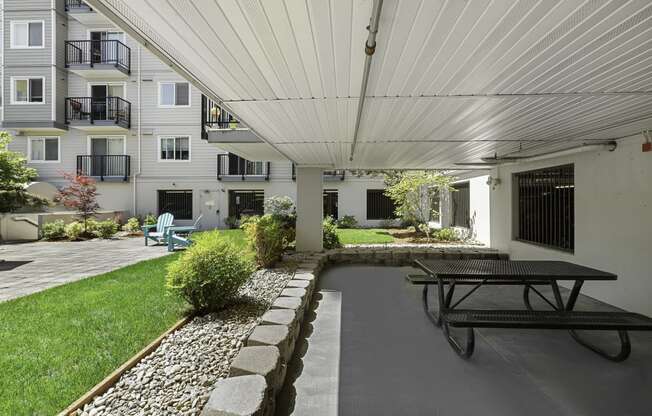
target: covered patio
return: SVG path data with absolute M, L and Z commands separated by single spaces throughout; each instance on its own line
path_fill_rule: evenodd
M 220 141 L 220 147 L 249 160 L 291 161 L 296 165 L 297 199 L 296 249 L 302 254 L 322 256 L 323 170 L 438 170 L 467 182 L 471 222 L 487 231 L 489 245 L 516 260 L 555 260 L 595 268 L 619 277 L 615 284 L 588 283 L 577 305 L 578 310 L 622 310 L 652 315 L 649 257 L 652 231 L 649 221 L 652 138 L 652 4 L 640 0 L 478 1 L 341 0 L 327 1 L 165 1 L 87 0 L 90 5 L 108 17 L 250 130 L 257 140 Z M 285 388 L 275 401 L 278 414 L 376 414 L 601 415 L 650 413 L 652 338 L 649 333 L 632 333 L 633 354 L 626 363 L 610 363 L 578 346 L 564 330 L 478 329 L 476 353 L 468 362 L 457 357 L 421 310 L 419 289 L 404 281 L 408 268 L 336 267 L 322 275 L 315 308 L 303 323 L 303 331 Z M 482 287 L 482 295 L 468 300 L 483 308 L 523 307 L 518 288 Z M 612 332 L 604 331 L 596 341 L 610 343 Z M 289 291 L 310 298 L 303 285 Z
M 404 276 L 421 271 L 407 267 L 342 266 L 330 269 L 322 275 L 292 360 L 289 365 L 286 386 L 277 399 L 277 416 L 294 415 L 331 415 L 392 414 L 419 415 L 423 414 L 462 415 L 475 414 L 508 416 L 515 415 L 643 415 L 652 411 L 648 393 L 652 387 L 652 333 L 631 332 L 633 352 L 627 361 L 615 365 L 575 343 L 566 331 L 548 330 L 476 329 L 476 352 L 470 360 L 461 360 L 450 348 L 440 329 L 433 326 L 421 308 L 421 290 L 407 281 Z M 484 309 L 508 308 L 523 309 L 522 293 L 517 287 L 484 287 L 477 297 L 469 298 L 468 306 Z M 613 311 L 618 309 L 581 294 L 576 307 L 581 310 Z M 613 333 L 591 333 L 590 339 L 617 350 L 617 335 Z M 532 306 L 544 309 L 547 305 L 538 300 Z

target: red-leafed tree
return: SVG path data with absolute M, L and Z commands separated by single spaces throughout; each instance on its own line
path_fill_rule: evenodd
M 87 221 L 95 216 L 100 207 L 96 200 L 98 195 L 95 180 L 86 176 L 64 173 L 64 178 L 69 182 L 67 186 L 59 190 L 55 198 L 55 202 L 61 202 L 65 207 L 77 210 L 79 219 L 83 222 L 84 228 L 84 234 L 87 234 Z

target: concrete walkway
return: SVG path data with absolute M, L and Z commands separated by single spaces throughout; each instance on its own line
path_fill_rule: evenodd
M 31 294 L 56 286 L 114 270 L 137 262 L 162 256 L 168 254 L 165 246 L 153 246 L 145 247 L 143 237 L 111 240 L 96 240 L 81 242 L 42 242 L 0 245 L 0 260 L 5 260 L 4 264 L 0 263 L 0 302 Z M 18 266 L 10 270 L 6 270 L 7 266 Z
M 440 329 L 433 327 L 421 309 L 421 288 L 410 285 L 404 278 L 411 268 L 348 266 L 331 268 L 321 275 L 312 312 L 308 312 L 295 355 L 289 365 L 285 386 L 277 400 L 277 416 L 417 415 L 550 416 L 554 415 L 577 416 L 652 415 L 652 333 L 630 333 L 633 351 L 629 359 L 622 363 L 609 362 L 575 343 L 566 331 L 554 331 L 488 329 L 476 330 L 476 350 L 471 360 L 462 360 L 451 350 Z M 520 288 L 492 286 L 483 288 L 467 301 L 471 306 L 489 308 L 523 308 Z M 612 310 L 611 306 L 581 295 L 576 306 L 581 310 Z M 616 335 L 611 333 L 590 334 L 604 346 L 615 345 Z M 535 307 L 544 308 L 536 301 Z

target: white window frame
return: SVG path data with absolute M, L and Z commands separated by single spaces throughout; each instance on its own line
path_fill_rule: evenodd
M 158 162 L 165 163 L 184 163 L 191 162 L 192 156 L 192 151 L 191 146 L 192 140 L 192 136 L 188 135 L 181 134 L 177 135 L 171 134 L 173 135 L 159 135 L 157 141 L 157 156 Z M 189 156 L 187 160 L 181 159 L 165 159 L 161 158 L 161 145 L 162 139 L 169 139 L 174 137 L 175 141 L 175 148 L 176 146 L 176 138 L 188 138 L 188 156 Z
M 95 135 L 87 135 L 87 155 L 92 155 L 91 151 L 92 147 L 92 139 L 96 138 L 117 139 L 122 139 L 123 143 L 123 150 L 122 157 L 127 155 L 127 135 L 101 135 L 97 134 Z
M 116 86 L 120 85 L 123 86 L 123 97 L 119 97 L 126 101 L 127 101 L 127 82 L 118 81 L 102 82 L 89 81 L 87 84 L 87 96 L 90 97 L 92 96 L 92 86 L 106 86 L 108 91 L 108 87 L 112 86 Z
M 45 20 L 12 20 L 10 23 L 10 49 L 45 49 Z M 29 23 L 42 23 L 42 31 L 41 46 L 29 46 Z M 28 24 L 28 44 L 24 46 L 15 44 L 15 26 L 19 24 Z
M 110 28 L 91 28 L 87 29 L 87 39 L 91 41 L 91 33 L 94 32 L 110 32 L 121 33 L 122 37 L 122 39 L 120 39 L 120 42 L 126 45 L 126 33 L 122 30 L 118 28 L 114 27 Z
M 28 163 L 37 164 L 42 164 L 61 163 L 61 141 L 60 136 L 29 136 L 27 142 L 28 144 L 27 149 Z M 32 142 L 35 140 L 44 140 L 46 139 L 57 139 L 57 160 L 32 160 Z M 44 157 L 45 155 L 45 146 L 44 148 Z
M 192 86 L 189 82 L 185 81 L 158 81 L 158 108 L 187 108 L 191 107 L 192 101 Z M 162 84 L 176 84 L 179 83 L 188 83 L 188 105 L 168 105 L 162 104 Z M 176 101 L 176 86 L 175 88 L 175 103 Z
M 25 76 L 23 77 L 10 77 L 11 101 L 11 105 L 46 105 L 46 82 L 45 77 L 41 76 Z M 31 92 L 29 82 L 30 79 L 42 79 L 43 100 L 40 102 L 33 102 L 29 101 L 24 102 L 20 101 L 16 101 L 15 90 L 15 85 L 16 81 L 24 80 L 28 80 L 28 101 Z

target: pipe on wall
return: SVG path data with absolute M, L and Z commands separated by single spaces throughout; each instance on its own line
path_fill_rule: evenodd
M 141 61 L 142 49 L 140 45 L 137 46 L 137 62 L 138 66 L 137 75 L 138 114 L 137 131 L 137 153 L 138 157 L 137 170 L 133 175 L 133 190 L 132 215 L 137 216 L 137 178 L 140 176 L 142 167 L 142 159 L 141 155 L 142 147 L 141 111 L 142 105 L 142 90 Z

